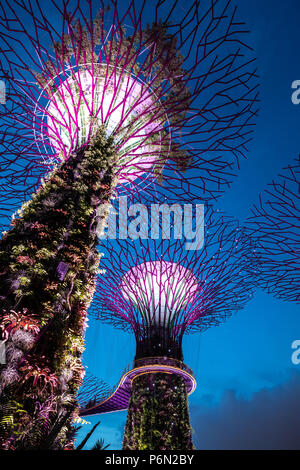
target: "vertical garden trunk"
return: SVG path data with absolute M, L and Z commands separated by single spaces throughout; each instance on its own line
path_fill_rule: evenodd
M 75 395 L 82 382 L 83 372 L 81 357 L 84 347 L 83 334 L 86 322 L 86 312 L 93 294 L 95 277 L 100 257 L 96 249 L 98 231 L 105 220 L 96 212 L 99 206 L 108 202 L 113 189 L 115 160 L 112 142 L 100 131 L 89 147 L 81 149 L 51 174 L 29 202 L 24 205 L 17 218 L 13 219 L 13 228 L 4 234 L 0 244 L 0 331 L 6 346 L 6 364 L 0 366 L 0 448 L 5 449 L 51 448 L 56 449 L 72 447 L 72 423 L 76 406 Z
M 123 449 L 137 450 L 189 450 L 193 449 L 191 434 L 186 388 L 182 378 L 174 374 L 153 373 L 138 376 L 133 382 L 123 443 Z

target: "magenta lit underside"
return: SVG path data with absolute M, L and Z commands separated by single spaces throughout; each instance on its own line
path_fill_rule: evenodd
M 110 71 L 106 76 L 104 66 L 96 65 L 95 70 L 87 69 L 77 72 L 70 70 L 70 75 L 61 82 L 48 105 L 47 110 L 47 128 L 42 130 L 43 137 L 49 139 L 52 147 L 57 155 L 63 155 L 66 159 L 71 151 L 83 145 L 89 141 L 99 126 L 105 125 L 108 136 L 113 136 L 119 158 L 119 183 L 130 182 L 148 172 L 160 156 L 161 146 L 161 133 L 166 119 L 162 112 L 153 92 L 146 84 L 123 72 L 122 76 Z M 155 135 L 153 141 L 148 140 Z
M 156 324 L 165 325 L 171 320 L 172 316 L 186 308 L 194 300 L 198 287 L 198 282 L 190 270 L 177 263 L 167 262 L 163 260 L 152 262 L 147 262 L 134 267 L 123 276 L 120 286 L 120 288 L 126 300 L 143 313 L 146 312 L 152 316 L 151 320 Z

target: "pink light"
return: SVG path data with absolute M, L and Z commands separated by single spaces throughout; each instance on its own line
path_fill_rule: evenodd
M 175 315 L 186 308 L 188 304 L 192 303 L 198 289 L 198 282 L 190 270 L 176 263 L 168 262 L 162 260 L 154 262 L 147 262 L 134 267 L 123 276 L 120 286 L 120 288 L 126 300 L 133 304 L 141 313 L 150 311 L 151 319 L 156 325 L 164 326 L 170 322 Z

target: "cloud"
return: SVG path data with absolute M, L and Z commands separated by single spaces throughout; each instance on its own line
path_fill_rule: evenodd
M 205 397 L 201 405 L 191 407 L 192 423 L 194 431 L 194 445 L 198 449 L 300 449 L 300 373 L 293 370 L 288 381 L 283 384 L 273 388 L 263 389 L 253 394 L 250 400 L 238 397 L 236 391 L 232 390 L 225 391 L 219 403 L 213 405 L 211 397 Z

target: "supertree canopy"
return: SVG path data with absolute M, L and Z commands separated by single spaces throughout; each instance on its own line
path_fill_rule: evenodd
M 134 198 L 138 190 L 148 201 L 166 193 L 170 200 L 208 200 L 217 197 L 228 184 L 240 158 L 245 155 L 256 112 L 257 90 L 254 59 L 243 39 L 245 31 L 229 1 L 189 1 L 183 9 L 173 2 L 112 1 L 110 10 L 101 2 L 66 0 L 43 2 L 27 0 L 5 1 L 0 4 L 0 74 L 7 86 L 6 102 L 0 108 L 0 139 L 1 177 L 0 188 L 1 224 L 6 226 L 13 210 L 18 209 L 0 243 L 0 272 L 1 330 L 7 344 L 7 364 L 1 368 L 0 421 L 2 425 L 1 446 L 5 449 L 37 448 L 45 442 L 56 449 L 72 446 L 71 422 L 76 416 L 76 395 L 84 374 L 81 362 L 87 310 L 92 298 L 100 256 L 97 250 L 98 235 L 108 211 L 99 216 L 97 210 L 117 195 L 124 194 Z M 166 186 L 155 185 L 157 179 Z M 61 426 L 60 433 L 53 432 Z
M 84 380 L 83 385 L 78 393 L 77 398 L 82 408 L 93 406 L 97 401 L 101 401 L 111 395 L 111 388 L 104 382 L 90 373 L 86 373 Z
M 158 1 L 154 8 L 153 2 L 111 2 L 111 9 L 107 11 L 102 0 L 95 11 L 92 1 L 51 0 L 51 17 L 40 2 L 22 0 L 17 2 L 3 1 L 0 8 L 1 57 L 0 74 L 7 83 L 7 103 L 1 106 L 1 165 L 2 169 L 1 192 L 2 214 L 8 215 L 39 186 L 41 180 L 53 166 L 67 160 L 71 152 L 88 143 L 100 125 L 105 127 L 107 136 L 112 136 L 118 158 L 115 167 L 118 183 L 118 190 L 135 191 L 137 185 L 147 186 L 150 195 L 153 177 L 167 178 L 169 190 L 179 188 L 184 180 L 189 183 L 189 197 L 199 197 L 199 190 L 205 199 L 215 197 L 226 187 L 241 156 L 245 156 L 256 112 L 257 88 L 254 60 L 244 40 L 246 31 L 242 23 L 237 22 L 235 12 L 228 1 L 189 1 L 183 9 L 177 2 Z
M 124 394 L 130 392 L 127 421 L 123 445 L 125 449 L 188 449 L 192 447 L 187 401 L 187 392 L 193 391 L 195 384 L 192 373 L 183 363 L 182 340 L 185 333 L 204 330 L 222 322 L 234 312 L 242 308 L 252 295 L 252 283 L 247 271 L 252 260 L 245 256 L 251 245 L 249 238 L 233 219 L 220 215 L 208 207 L 205 216 L 205 223 L 203 227 L 204 247 L 197 250 L 187 250 L 184 239 L 138 240 L 134 241 L 110 240 L 105 242 L 103 262 L 104 274 L 100 275 L 91 310 L 92 316 L 134 333 L 137 345 L 134 368 L 124 374 L 117 391 L 111 400 L 112 409 L 116 409 L 116 397 L 120 396 L 120 409 L 125 408 Z M 108 401 L 83 410 L 82 415 L 86 415 L 108 411 Z
M 300 302 L 300 294 L 299 290 L 300 282 L 299 274 L 300 244 L 299 238 L 300 232 L 300 167 L 298 159 L 295 163 L 284 168 L 278 176 L 260 196 L 259 203 L 252 208 L 252 214 L 247 221 L 247 226 L 255 242 L 255 249 L 254 253 L 255 261 L 251 271 L 256 282 L 268 292 L 283 300 Z

